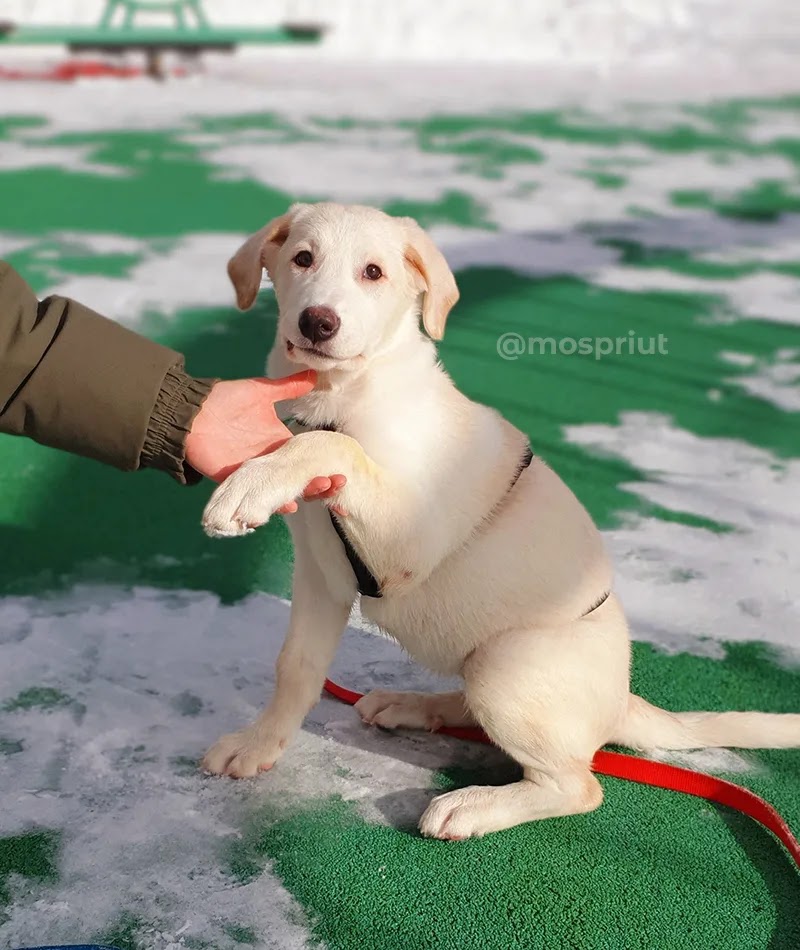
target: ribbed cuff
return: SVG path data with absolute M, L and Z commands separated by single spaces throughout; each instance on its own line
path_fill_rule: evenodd
M 212 387 L 219 380 L 194 378 L 185 373 L 179 364 L 169 369 L 164 380 L 150 419 L 140 459 L 140 467 L 155 468 L 166 472 L 182 484 L 196 484 L 203 477 L 185 461 L 185 442 L 195 417 Z

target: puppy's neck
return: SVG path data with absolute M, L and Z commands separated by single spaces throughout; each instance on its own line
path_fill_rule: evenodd
M 297 403 L 297 413 L 313 425 L 333 425 L 346 432 L 367 411 L 372 418 L 392 418 L 420 411 L 429 400 L 432 387 L 444 385 L 452 387 L 452 383 L 439 365 L 434 344 L 410 321 L 403 321 L 390 338 L 384 341 L 359 369 L 347 372 L 340 370 L 320 372 L 315 390 Z

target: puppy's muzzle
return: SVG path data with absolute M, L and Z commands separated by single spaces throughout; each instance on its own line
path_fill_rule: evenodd
M 341 322 L 339 317 L 331 308 L 324 306 L 314 306 L 303 309 L 299 319 L 298 326 L 302 335 L 313 344 L 323 343 L 333 338 L 339 330 Z

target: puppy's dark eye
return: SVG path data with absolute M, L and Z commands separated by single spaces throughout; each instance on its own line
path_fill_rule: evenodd
M 296 254 L 293 260 L 296 265 L 302 268 L 307 268 L 311 266 L 313 262 L 313 256 L 310 251 L 302 250 Z
M 373 264 L 368 264 L 363 272 L 363 276 L 370 280 L 374 281 L 380 279 L 383 275 L 380 266 Z

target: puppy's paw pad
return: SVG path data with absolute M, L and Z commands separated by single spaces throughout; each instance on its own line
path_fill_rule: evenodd
M 253 532 L 255 527 L 239 521 L 217 522 L 204 518 L 202 524 L 204 531 L 209 537 L 216 538 L 224 538 L 244 536 Z
M 286 743 L 279 740 L 267 740 L 247 730 L 222 736 L 209 750 L 202 761 L 201 766 L 208 773 L 236 778 L 245 778 L 252 777 L 263 771 L 268 771 L 279 758 Z
M 277 509 L 292 499 L 284 497 L 287 491 L 273 489 L 271 481 L 268 477 L 269 469 L 264 467 L 264 459 L 259 458 L 245 463 L 214 491 L 203 513 L 202 524 L 206 533 L 213 537 L 235 537 L 250 533 L 254 528 L 265 524 Z

